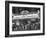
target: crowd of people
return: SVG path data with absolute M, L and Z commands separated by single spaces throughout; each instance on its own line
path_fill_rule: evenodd
M 13 22 L 12 26 L 13 24 L 12 28 L 14 31 L 19 30 L 17 31 L 22 30 L 39 30 L 40 28 L 40 23 L 39 19 L 32 20 L 30 19 L 25 19 L 21 20 L 13 20 Z

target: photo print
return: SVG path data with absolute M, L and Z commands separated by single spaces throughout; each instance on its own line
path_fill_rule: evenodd
M 35 8 L 23 7 L 12 7 L 12 31 L 20 31 L 33 30 L 40 30 L 40 8 Z

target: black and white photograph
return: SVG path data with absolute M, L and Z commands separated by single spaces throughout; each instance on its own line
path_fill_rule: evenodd
M 29 7 L 31 8 L 27 7 L 12 7 L 12 31 L 22 31 L 35 30 L 40 30 L 40 8 L 33 8 Z
M 44 15 L 43 12 L 44 12 L 44 3 L 36 3 L 34 4 L 34 3 L 30 3 L 28 2 L 27 4 L 26 2 L 21 2 L 21 3 L 19 2 L 19 3 L 16 3 L 16 2 L 7 2 L 6 4 L 8 3 L 8 5 L 6 5 L 7 8 L 6 8 L 6 12 L 8 10 L 7 14 L 9 12 L 9 17 L 8 17 L 8 15 L 6 17 L 10 18 L 8 20 L 10 21 L 7 22 L 7 24 L 9 24 L 9 26 L 7 25 L 6 27 L 8 28 L 6 30 L 8 30 L 8 32 L 9 34 L 8 34 L 9 36 L 11 35 L 11 36 L 15 36 L 18 35 L 19 36 L 20 35 L 21 36 L 21 35 L 23 36 L 23 35 L 25 36 L 30 34 L 30 35 L 43 35 L 44 34 L 44 23 L 43 23 L 44 21 L 43 20 L 44 20 Z M 9 27 L 9 30 L 8 30 Z M 8 6 L 8 7 L 7 7 Z M 8 26 L 8 27 L 7 26 Z M 6 35 L 7 35 L 7 34 Z

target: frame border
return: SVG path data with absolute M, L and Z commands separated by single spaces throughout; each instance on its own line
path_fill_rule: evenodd
M 24 36 L 30 36 L 41 35 L 45 35 L 45 3 L 41 3 L 33 2 L 25 2 L 13 1 L 5 1 L 5 37 L 13 37 Z M 24 4 L 28 4 L 39 5 L 43 5 L 43 33 L 31 34 L 23 34 L 13 35 L 9 35 L 9 3 L 13 3 Z

